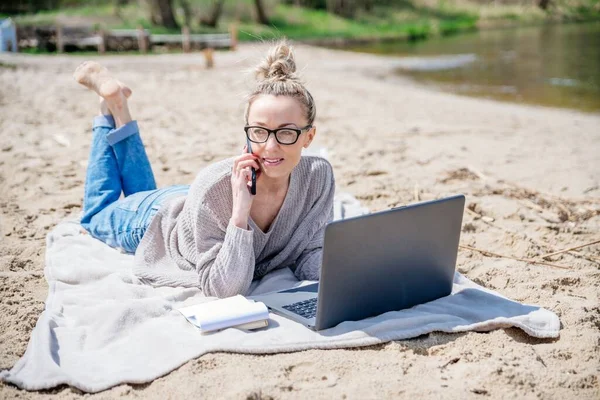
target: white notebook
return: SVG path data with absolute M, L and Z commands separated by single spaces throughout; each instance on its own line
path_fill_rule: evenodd
M 203 332 L 208 332 L 233 327 L 237 327 L 243 329 L 257 329 L 268 325 L 269 312 L 264 303 L 246 299 L 245 297 L 239 295 L 231 297 L 217 300 L 178 309 L 186 318 L 189 322 L 196 326 Z

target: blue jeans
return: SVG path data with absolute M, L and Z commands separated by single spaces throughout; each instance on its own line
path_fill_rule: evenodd
M 116 129 L 112 116 L 97 116 L 93 122 L 93 134 L 89 160 L 87 170 L 81 224 L 91 235 L 112 247 L 120 248 L 129 253 L 134 253 L 151 220 L 166 199 L 174 195 L 188 192 L 189 185 L 178 185 L 157 189 L 152 169 L 141 139 L 136 121 L 130 122 Z M 120 199 L 122 191 L 124 196 Z

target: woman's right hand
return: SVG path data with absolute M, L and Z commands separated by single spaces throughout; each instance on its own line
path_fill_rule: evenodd
M 260 173 L 260 166 L 258 160 L 258 156 L 246 152 L 248 147 L 244 147 L 244 153 L 235 159 L 231 177 L 231 181 L 233 197 L 232 222 L 237 226 L 243 229 L 248 229 L 248 220 L 254 197 L 250 192 L 252 177 L 251 168 L 255 168 L 257 175 Z

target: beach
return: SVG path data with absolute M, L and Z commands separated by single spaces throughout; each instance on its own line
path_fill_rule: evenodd
M 476 99 L 440 92 L 393 73 L 394 58 L 330 50 L 298 45 L 296 57 L 299 71 L 317 103 L 315 149 L 325 149 L 334 170 L 337 192 L 349 192 L 374 211 L 463 192 L 466 204 L 457 269 L 473 281 L 516 301 L 542 306 L 558 314 L 562 325 L 559 339 L 534 339 L 514 327 L 485 333 L 435 334 L 373 347 L 310 351 L 262 356 L 218 353 L 203 356 L 148 384 L 119 386 L 89 397 L 95 398 L 135 397 L 152 398 L 332 399 L 356 399 L 416 397 L 449 398 L 486 398 L 599 399 L 600 391 L 600 243 L 545 258 L 540 256 L 600 240 L 600 114 Z M 60 221 L 80 214 L 91 134 L 91 120 L 98 112 L 98 98 L 73 80 L 72 73 L 84 59 L 96 59 L 133 89 L 129 108 L 137 121 L 159 186 L 191 183 L 199 170 L 213 162 L 242 153 L 244 96 L 251 89 L 252 77 L 247 71 L 265 54 L 267 44 L 244 44 L 235 52 L 215 52 L 215 69 L 206 70 L 202 53 L 147 56 L 46 56 L 0 55 L 0 279 L 0 370 L 11 368 L 23 354 L 49 291 L 43 272 L 46 234 Z M 41 392 L 27 392 L 0 382 L 0 398 L 82 398 L 84 393 L 67 386 Z

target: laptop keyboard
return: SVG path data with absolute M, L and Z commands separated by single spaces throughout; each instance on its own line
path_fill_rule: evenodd
M 317 296 L 308 300 L 303 301 L 295 303 L 288 305 L 282 307 L 287 310 L 297 314 L 303 317 L 308 319 L 312 318 L 316 316 L 317 302 Z

